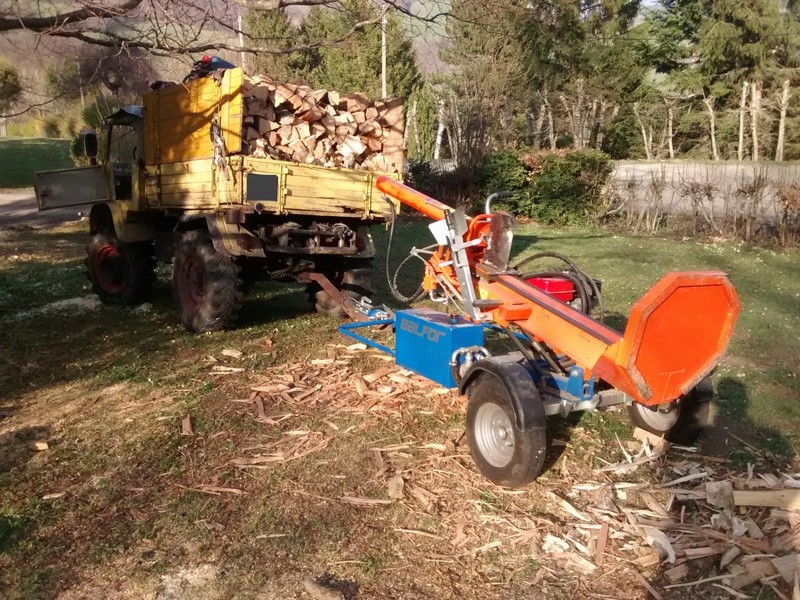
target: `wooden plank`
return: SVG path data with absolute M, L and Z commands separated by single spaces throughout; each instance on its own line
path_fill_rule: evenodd
M 773 507 L 788 510 L 800 511 L 800 489 L 781 489 L 777 490 L 734 490 L 733 494 L 735 506 L 750 506 Z

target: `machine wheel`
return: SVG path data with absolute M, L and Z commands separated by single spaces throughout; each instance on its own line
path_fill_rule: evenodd
M 124 243 L 110 233 L 97 233 L 91 239 L 87 247 L 87 255 L 85 262 L 92 289 L 104 303 L 111 304 L 131 305 L 140 302 L 150 290 L 155 279 L 155 260 L 153 254 L 153 246 L 152 242 Z
M 546 450 L 546 432 L 542 429 L 523 431 L 517 429 L 513 407 L 506 388 L 496 376 L 485 376 L 480 378 L 470 390 L 467 411 L 467 436 L 471 454 L 480 472 L 488 479 L 496 484 L 513 488 L 524 486 L 534 480 L 540 473 L 544 465 Z M 538 397 L 530 401 L 540 401 Z
M 663 436 L 669 441 L 675 443 L 693 443 L 702 431 L 711 425 L 713 419 L 712 408 L 713 391 L 711 378 L 707 377 L 700 382 L 690 393 L 660 410 L 656 407 L 650 408 L 634 402 L 626 408 L 634 425 L 659 436 Z
M 207 232 L 203 230 L 195 230 L 184 233 L 178 244 L 174 258 L 173 287 L 181 321 L 187 330 L 200 333 L 231 328 L 235 324 L 242 301 L 242 282 L 239 276 L 239 268 L 231 257 L 222 255 L 215 250 Z
M 374 294 L 371 277 L 372 265 L 372 259 L 353 259 L 341 261 L 336 266 L 324 267 L 320 270 L 341 292 L 344 296 L 356 299 Z M 343 318 L 347 316 L 342 306 L 336 302 L 333 298 L 316 283 L 308 284 L 307 289 L 310 301 L 314 306 L 317 312 Z

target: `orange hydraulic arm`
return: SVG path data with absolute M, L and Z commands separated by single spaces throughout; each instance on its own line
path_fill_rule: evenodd
M 576 364 L 630 396 L 636 401 L 649 406 L 670 402 L 687 393 L 713 369 L 727 348 L 739 311 L 738 297 L 726 274 L 719 272 L 672 272 L 661 279 L 633 306 L 623 335 L 522 280 L 516 273 L 484 260 L 492 243 L 489 233 L 492 215 L 481 215 L 471 220 L 463 242 L 479 240 L 467 253 L 479 304 L 492 321 L 504 326 L 514 324 L 527 334 L 575 360 Z M 442 220 L 451 208 L 387 177 L 379 177 L 376 183 L 378 189 L 435 220 Z M 441 247 L 425 267 L 457 289 L 459 285 L 450 268 L 450 249 Z M 425 276 L 427 286 L 437 278 Z

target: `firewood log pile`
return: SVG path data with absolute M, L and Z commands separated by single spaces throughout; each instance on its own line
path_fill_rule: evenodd
M 306 85 L 277 82 L 266 76 L 245 76 L 244 84 L 243 151 L 250 156 L 332 167 L 343 167 L 385 172 L 402 172 L 404 159 L 403 141 L 404 111 L 402 100 L 395 98 L 372 102 L 363 94 L 344 94 L 331 90 L 315 90 Z

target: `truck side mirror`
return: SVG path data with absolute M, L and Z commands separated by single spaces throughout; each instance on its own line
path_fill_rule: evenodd
M 95 131 L 87 131 L 83 133 L 83 143 L 84 155 L 94 164 L 98 154 L 98 139 Z

